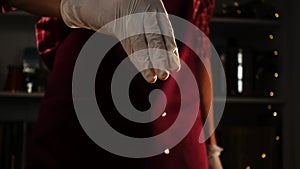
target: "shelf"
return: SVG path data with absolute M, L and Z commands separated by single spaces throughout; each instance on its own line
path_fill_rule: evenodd
M 44 97 L 44 93 L 29 93 L 31 94 L 24 92 L 11 92 L 1 91 L 0 94 L 0 98 L 5 98 L 3 97 L 8 98 L 36 98 L 40 99 Z
M 275 98 L 264 98 L 248 97 L 229 97 L 226 99 L 226 103 L 229 104 L 284 104 L 284 100 Z M 222 100 L 218 98 L 215 99 L 216 102 L 220 102 Z
M 35 17 L 35 15 L 29 13 L 24 11 L 18 10 L 14 11 L 12 11 L 4 14 L 0 14 L 0 16 L 24 16 Z
M 229 97 L 226 99 L 226 103 L 233 104 L 284 104 L 284 100 L 275 98 L 265 98 L 247 97 Z M 31 93 L 31 94 L 24 92 L 17 92 L 15 93 L 2 91 L 1 93 L 0 91 L 0 98 L 36 98 L 40 98 L 40 99 L 44 97 L 44 93 Z M 221 100 L 220 98 L 216 98 L 215 100 L 216 102 L 220 102 Z
M 221 17 L 215 17 L 211 19 L 211 24 L 250 24 L 269 25 L 279 25 L 280 23 L 280 21 L 278 20 L 273 20 L 259 19 L 243 18 L 237 18 Z
M 36 122 L 37 119 L 40 106 L 41 100 L 44 95 L 43 93 L 34 93 L 30 94 L 23 92 L 16 92 L 16 93 L 1 91 L 0 94 L 0 122 L 18 122 L 22 121 L 29 122 Z

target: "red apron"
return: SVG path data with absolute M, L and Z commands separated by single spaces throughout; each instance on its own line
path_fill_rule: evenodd
M 171 149 L 169 154 L 164 154 L 149 158 L 139 159 L 134 159 L 117 156 L 110 153 L 104 150 L 93 142 L 82 129 L 78 121 L 73 107 L 72 96 L 72 78 L 74 66 L 79 53 L 82 47 L 89 38 L 95 32 L 82 29 L 69 30 L 63 35 L 56 34 L 64 38 L 61 42 L 53 43 L 56 47 L 53 58 L 46 58 L 51 55 L 44 55 L 52 70 L 49 80 L 45 97 L 42 102 L 37 125 L 32 138 L 30 146 L 27 164 L 27 169 L 63 169 L 70 168 L 74 169 L 91 168 L 117 168 L 142 169 L 208 169 L 206 150 L 205 144 L 199 144 L 198 140 L 202 127 L 201 113 L 199 109 L 197 120 L 192 129 L 189 133 L 178 145 Z M 154 85 L 146 83 L 140 75 L 136 76 L 131 85 L 130 95 L 133 103 L 140 110 L 147 109 L 149 105 L 146 102 L 148 98 L 148 92 L 155 88 L 160 88 L 164 90 L 168 98 L 171 102 L 166 106 L 166 112 L 172 114 L 169 118 L 159 119 L 150 124 L 139 124 L 128 121 L 121 116 L 114 107 L 110 94 L 110 80 L 114 70 L 122 60 L 127 56 L 119 43 L 106 56 L 99 68 L 96 80 L 96 95 L 98 103 L 104 116 L 111 126 L 120 132 L 133 137 L 147 137 L 160 133 L 173 123 L 179 108 L 180 102 L 178 95 L 178 89 L 175 82 L 171 79 L 166 82 L 160 82 Z M 166 0 L 164 2 L 168 12 L 186 19 L 192 21 L 194 16 L 199 18 L 193 12 L 193 2 Z M 189 66 L 196 76 L 195 55 L 186 47 L 180 43 L 180 56 Z M 209 31 L 206 25 L 205 30 Z

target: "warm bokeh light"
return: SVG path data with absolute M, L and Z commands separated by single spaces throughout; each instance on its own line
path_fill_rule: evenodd
M 227 7 L 227 4 L 223 3 L 222 2 L 222 7 L 225 8 Z
M 269 110 L 273 109 L 272 108 L 272 105 L 268 105 L 267 108 Z
M 233 3 L 235 7 L 238 7 L 239 5 L 240 4 L 236 1 Z

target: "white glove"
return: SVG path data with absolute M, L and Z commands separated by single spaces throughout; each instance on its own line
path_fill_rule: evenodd
M 173 30 L 164 6 L 161 0 L 61 0 L 61 16 L 65 23 L 70 27 L 78 27 L 90 29 L 97 31 L 101 28 L 101 32 L 107 34 L 115 36 L 120 40 L 123 47 L 136 67 L 142 74 L 145 79 L 150 83 L 155 83 L 157 77 L 162 80 L 166 80 L 170 73 L 180 70 L 180 61 L 177 47 L 174 36 Z M 137 19 L 128 17 L 124 19 L 121 19 L 120 23 L 111 25 L 103 28 L 106 24 L 122 17 L 134 14 L 141 14 L 146 12 L 150 12 L 145 15 Z M 143 31 L 143 34 L 138 35 L 134 33 Z M 133 53 L 139 51 L 138 56 Z M 169 36 L 162 36 L 162 33 Z M 124 40 L 124 37 L 131 37 Z

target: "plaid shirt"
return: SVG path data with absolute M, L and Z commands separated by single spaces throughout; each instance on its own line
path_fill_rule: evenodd
M 8 12 L 14 10 L 5 0 L 0 0 L 0 13 L 3 13 Z
M 56 18 L 42 17 L 35 26 L 36 38 L 36 43 L 39 54 L 47 61 L 49 55 L 53 55 L 61 42 L 66 36 L 70 29 L 65 26 L 62 21 Z M 210 32 L 209 27 L 209 22 L 212 16 L 215 0 L 194 0 L 193 23 L 203 31 L 207 36 Z M 0 0 L 0 6 L 2 12 L 8 12 L 14 9 L 4 0 Z M 203 42 L 204 46 L 198 48 L 206 48 L 205 45 L 210 43 Z

